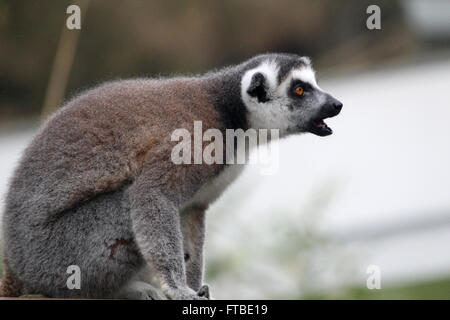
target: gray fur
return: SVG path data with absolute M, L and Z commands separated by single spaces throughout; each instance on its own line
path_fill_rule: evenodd
M 169 157 L 175 142 L 169 141 L 173 129 L 186 128 L 192 132 L 194 120 L 201 120 L 204 129 L 248 128 L 252 125 L 249 116 L 251 110 L 241 95 L 241 82 L 245 73 L 268 60 L 275 61 L 279 67 L 278 84 L 288 75 L 289 70 L 309 65 L 309 60 L 295 55 L 270 54 L 255 57 L 241 64 L 194 77 L 161 79 L 139 79 L 110 82 L 83 93 L 71 100 L 47 121 L 25 151 L 11 181 L 3 217 L 3 235 L 5 274 L 0 289 L 0 295 L 9 296 L 38 293 L 51 297 L 109 298 L 114 297 L 161 298 L 157 290 L 135 278 L 150 268 L 159 281 L 164 294 L 171 299 L 203 299 L 209 296 L 209 289 L 203 286 L 204 213 L 212 200 L 198 195 L 202 187 L 224 175 L 226 165 L 174 165 Z M 67 275 L 66 270 L 69 265 L 78 265 L 81 269 L 81 290 L 69 290 L 66 286 Z M 282 108 L 293 111 L 292 105 L 288 104 Z M 300 127 L 297 132 L 308 131 Z

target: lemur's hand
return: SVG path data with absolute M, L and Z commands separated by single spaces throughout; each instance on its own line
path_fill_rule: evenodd
M 209 300 L 210 300 L 210 296 L 209 287 L 208 285 L 204 285 L 198 290 L 197 294 L 199 297 L 203 297 Z
M 198 295 L 200 294 L 191 289 L 187 287 L 185 288 L 172 289 L 168 290 L 166 294 L 169 299 L 176 300 L 208 300 L 208 298 Z

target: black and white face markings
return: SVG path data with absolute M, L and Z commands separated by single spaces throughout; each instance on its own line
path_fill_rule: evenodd
M 325 124 L 324 119 L 335 116 L 339 113 L 343 104 L 321 89 L 317 84 L 314 71 L 308 58 L 295 56 L 274 56 L 262 61 L 258 66 L 245 72 L 241 82 L 241 94 L 248 111 L 249 126 L 256 129 L 280 129 L 280 137 L 293 133 L 310 132 L 320 136 L 330 135 L 333 131 Z

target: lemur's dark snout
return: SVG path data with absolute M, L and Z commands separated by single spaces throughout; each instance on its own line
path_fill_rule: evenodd
M 335 110 L 339 113 L 341 110 L 343 106 L 343 104 L 339 101 L 337 101 L 333 103 L 333 106 Z
M 320 106 L 317 116 L 309 123 L 309 127 L 308 131 L 317 135 L 321 136 L 325 136 L 329 135 L 333 133 L 332 129 L 328 127 L 324 120 L 324 119 L 333 117 L 339 114 L 342 109 L 343 105 L 340 101 L 336 99 L 331 96 L 328 96 L 326 102 Z
M 334 98 L 330 98 L 326 103 L 324 107 L 328 116 L 328 117 L 332 117 L 338 115 L 342 109 L 343 105 L 340 101 Z

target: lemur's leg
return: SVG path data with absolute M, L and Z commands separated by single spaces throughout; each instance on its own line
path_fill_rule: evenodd
M 203 249 L 205 234 L 205 207 L 195 206 L 186 209 L 181 212 L 181 225 L 183 236 L 184 254 L 184 258 L 186 266 L 186 271 L 187 283 L 189 287 L 196 291 L 200 290 L 203 280 Z
M 12 293 L 18 295 L 41 294 L 47 297 L 70 298 L 111 298 L 134 277 L 145 264 L 132 232 L 127 193 L 128 185 L 116 191 L 102 194 L 90 200 L 81 203 L 75 207 L 66 211 L 53 221 L 49 221 L 44 225 L 21 224 L 20 234 L 13 229 L 6 233 L 4 252 L 6 264 L 6 280 L 3 286 L 7 284 L 7 294 L 13 289 L 19 287 L 21 291 Z M 74 265 L 79 267 L 79 288 L 69 288 L 67 281 L 74 275 L 68 268 Z
M 180 218 L 177 205 L 164 194 L 159 188 L 154 186 L 156 181 L 151 170 L 147 171 L 144 168 L 140 175 L 134 182 L 129 191 L 131 210 L 130 214 L 132 222 L 132 228 L 134 232 L 136 241 L 140 249 L 142 255 L 148 264 L 154 268 L 160 281 L 164 293 L 171 299 L 201 299 L 199 295 L 187 285 L 186 278 L 186 272 L 184 260 L 183 241 L 180 224 Z
M 167 299 L 161 290 L 148 283 L 140 281 L 131 281 L 126 287 L 122 289 L 116 297 L 117 298 L 129 299 L 134 300 L 167 300 Z

